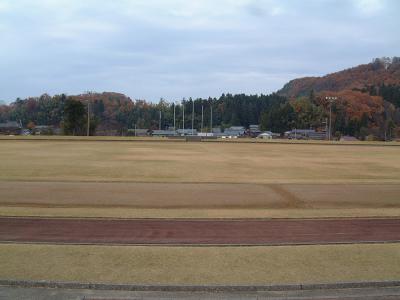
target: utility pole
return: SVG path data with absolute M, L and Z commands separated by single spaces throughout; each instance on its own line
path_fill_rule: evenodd
M 90 102 L 88 99 L 87 114 L 87 136 L 91 135 L 90 134 Z
M 203 133 L 203 129 L 204 117 L 204 108 L 202 103 L 202 108 L 201 123 L 201 133 Z
M 161 122 L 162 114 L 160 110 L 159 115 L 159 130 L 161 130 Z
M 194 102 L 192 99 L 192 130 L 191 134 L 193 137 L 194 133 Z
M 329 118 L 329 126 L 328 139 L 330 142 L 331 138 L 332 124 L 332 103 L 337 100 L 337 97 L 326 97 L 325 99 L 330 103 Z

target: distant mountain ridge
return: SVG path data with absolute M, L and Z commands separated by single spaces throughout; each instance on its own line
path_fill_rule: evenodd
M 338 92 L 348 90 L 361 90 L 371 86 L 378 86 L 382 84 L 400 86 L 400 57 L 394 57 L 392 58 L 382 58 L 374 59 L 371 63 L 361 65 L 341 71 L 333 73 L 320 77 L 306 77 L 292 80 L 286 84 L 285 84 L 283 88 L 277 92 L 279 95 L 289 97 L 289 98 L 303 96 L 308 96 L 313 91 L 316 93 L 331 91 L 329 92 Z

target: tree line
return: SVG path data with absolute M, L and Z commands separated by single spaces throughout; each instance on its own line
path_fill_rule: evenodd
M 318 129 L 322 130 L 326 129 L 330 107 L 332 112 L 332 133 L 338 135 L 352 135 L 364 139 L 370 134 L 380 138 L 395 135 L 400 123 L 399 97 L 400 91 L 398 86 L 369 86 L 362 90 L 343 91 L 337 94 L 339 100 L 331 104 L 326 102 L 324 92 L 317 95 L 312 91 L 309 95 L 290 99 L 274 93 L 269 95 L 222 94 L 219 98 L 195 99 L 191 98 L 173 102 L 162 99 L 157 103 L 148 102 L 143 100 L 132 100 L 124 95 L 116 93 L 88 93 L 74 96 L 60 95 L 50 96 L 46 94 L 36 98 L 18 99 L 9 105 L 0 105 L 0 122 L 11 120 L 21 121 L 24 127 L 32 128 L 36 125 L 50 125 L 61 128 L 66 135 L 86 135 L 89 108 L 89 118 L 90 134 L 111 131 L 123 135 L 131 128 L 162 129 L 172 128 L 175 124 L 176 129 L 192 127 L 192 115 L 194 119 L 194 127 L 199 130 L 203 124 L 204 131 L 210 130 L 211 126 L 225 128 L 232 126 L 242 126 L 247 127 L 252 124 L 260 124 L 261 129 L 281 133 L 293 129 Z M 183 122 L 183 110 L 186 114 Z

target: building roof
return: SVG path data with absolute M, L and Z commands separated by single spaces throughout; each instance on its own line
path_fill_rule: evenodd
M 301 133 L 299 134 L 303 133 L 305 134 L 308 133 L 313 133 L 316 131 L 313 129 L 294 129 L 290 131 L 292 132 L 290 133 Z
M 225 130 L 229 130 L 233 131 L 238 130 L 236 131 L 240 131 L 244 130 L 243 131 L 246 129 L 242 126 L 232 126 L 228 128 Z
M 153 130 L 152 133 L 154 135 L 175 135 L 176 133 L 175 131 L 167 130 Z
M 180 134 L 190 134 L 188 135 L 192 134 L 192 129 L 190 128 L 188 129 L 178 129 L 176 132 Z M 193 129 L 193 133 L 196 134 L 197 134 L 197 130 L 195 129 Z
M 245 130 L 228 130 L 228 129 L 223 132 L 225 133 L 222 133 L 222 135 L 227 136 L 239 136 L 244 134 Z
M 10 122 L 0 123 L 0 128 L 21 128 L 21 126 L 18 122 L 14 121 L 8 121 Z
M 36 124 L 35 129 L 49 129 L 53 127 L 52 125 L 37 125 Z

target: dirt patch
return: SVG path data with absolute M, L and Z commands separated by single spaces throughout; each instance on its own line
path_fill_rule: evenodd
M 284 199 L 288 202 L 288 208 L 304 208 L 309 207 L 306 202 L 302 200 L 297 196 L 289 191 L 282 185 L 270 185 L 271 189 L 278 194 Z

